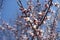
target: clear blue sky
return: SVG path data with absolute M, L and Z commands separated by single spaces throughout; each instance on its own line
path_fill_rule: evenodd
M 8 22 L 9 22 L 10 19 L 15 19 L 16 17 L 16 15 L 18 11 L 17 12 L 18 8 L 17 5 L 16 0 L 8 0 L 4 1 L 2 12 L 1 11 L 2 15 L 1 13 L 3 19 Z

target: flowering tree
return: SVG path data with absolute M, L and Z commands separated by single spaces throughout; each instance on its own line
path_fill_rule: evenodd
M 54 3 L 53 0 L 43 0 L 44 3 L 42 4 L 40 0 L 36 0 L 35 4 L 36 2 L 36 5 L 34 5 L 33 0 L 28 0 L 27 3 L 28 6 L 27 9 L 23 7 L 23 5 L 21 1 L 22 0 L 18 0 L 18 4 L 20 8 L 19 9 L 21 10 L 22 14 L 22 16 L 18 16 L 17 23 L 17 25 L 19 25 L 21 32 L 20 30 L 21 33 L 19 38 L 21 39 L 19 40 L 26 40 L 24 39 L 28 40 L 32 39 L 30 40 L 56 40 L 57 36 L 56 30 L 57 20 L 57 16 L 55 15 L 57 15 L 55 11 L 51 9 L 53 8 L 50 8 L 54 6 L 58 8 L 59 6 L 59 4 L 58 3 Z M 44 28 L 46 30 L 43 30 L 43 26 Z
M 2 25 L 0 26 L 0 30 L 1 30 L 5 33 L 6 33 L 9 37 L 10 35 L 11 34 L 8 35 L 9 34 L 5 32 L 8 30 L 10 32 L 8 33 L 13 33 L 13 38 L 14 36 L 15 40 L 56 40 L 58 36 L 58 33 L 56 32 L 57 20 L 57 14 L 59 13 L 56 13 L 56 8 L 58 11 L 59 5 L 59 3 L 58 2 L 54 2 L 54 0 L 42 0 L 44 1 L 40 0 L 26 0 L 27 6 L 27 8 L 24 8 L 24 7 L 21 0 L 17 0 L 17 4 L 19 5 L 20 14 L 22 15 L 18 15 L 18 16 L 15 22 L 15 25 L 11 27 L 11 26 L 4 21 L 2 19 Z M 53 8 L 54 8 L 54 9 L 53 10 Z

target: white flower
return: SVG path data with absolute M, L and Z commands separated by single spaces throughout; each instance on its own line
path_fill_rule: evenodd
M 37 35 L 39 35 L 39 32 L 37 32 Z
M 17 39 L 18 39 L 17 35 L 16 38 Z
M 42 15 L 42 12 L 37 13 L 41 15 Z
M 33 36 L 35 35 L 31 32 L 30 35 Z
M 41 32 L 41 36 L 42 34 L 43 36 L 44 30 L 40 29 L 37 30 L 40 31 L 36 34 L 40 34 L 38 33 Z
M 27 3 L 28 5 L 31 4 L 29 1 Z
M 37 19 L 35 17 L 34 19 L 37 21 Z
M 59 3 L 55 3 L 55 7 L 56 5 L 59 9 L 59 6 L 60 8 Z
M 47 16 L 47 20 L 50 20 L 51 16 Z
M 59 9 L 60 5 L 57 6 Z
M 34 21 L 30 20 L 31 23 Z
M 46 24 L 46 21 L 43 21 L 44 24 Z
M 12 29 L 12 27 L 10 26 L 6 27 L 9 29 Z
M 33 16 L 31 13 L 30 16 Z
M 22 37 L 23 39 L 21 40 L 27 40 L 28 37 L 26 37 L 28 36 L 23 34 Z
M 41 32 L 43 33 L 44 32 L 41 28 L 40 31 Z
M 24 19 L 27 21 L 31 20 L 30 19 L 30 17 L 25 17 Z
M 33 25 L 33 28 L 36 28 L 37 26 L 38 25 Z

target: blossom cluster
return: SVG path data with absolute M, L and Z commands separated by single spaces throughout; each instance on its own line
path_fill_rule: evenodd
M 7 23 L 3 21 L 2 25 L 0 26 L 0 30 L 1 30 L 5 31 L 6 29 L 11 31 L 9 32 L 13 32 L 14 35 L 12 36 L 15 36 L 16 40 L 56 40 L 58 34 L 56 33 L 57 21 L 57 14 L 59 13 L 56 13 L 56 8 L 58 11 L 59 5 L 58 1 L 56 2 L 53 0 L 46 0 L 40 1 L 42 0 L 34 0 L 36 1 L 32 0 L 26 0 L 27 6 L 27 8 L 24 8 L 24 7 L 21 0 L 17 0 L 17 4 L 19 5 L 20 14 L 22 15 L 18 15 L 17 20 L 16 18 L 15 25 L 13 26 L 11 26 Z

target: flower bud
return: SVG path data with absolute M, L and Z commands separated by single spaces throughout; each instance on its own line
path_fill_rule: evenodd
M 27 21 L 30 21 L 30 18 L 28 17 L 23 18 Z

